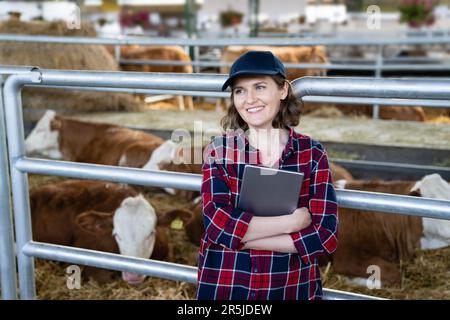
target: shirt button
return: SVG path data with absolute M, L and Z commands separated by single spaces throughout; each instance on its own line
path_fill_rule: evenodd
M 253 272 L 258 272 L 258 270 L 259 269 L 255 268 L 254 267 Z
M 251 295 L 252 298 L 255 298 L 256 295 L 255 292 L 252 292 Z

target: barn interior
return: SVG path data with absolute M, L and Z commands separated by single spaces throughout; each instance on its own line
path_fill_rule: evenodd
M 355 179 L 386 180 L 418 180 L 425 174 L 407 171 L 387 172 L 385 167 L 368 168 L 352 161 L 367 161 L 424 166 L 438 171 L 445 181 L 450 181 L 450 109 L 447 101 L 441 108 L 417 104 L 400 106 L 382 105 L 377 119 L 373 119 L 373 103 L 358 106 L 343 102 L 306 102 L 303 106 L 302 118 L 296 129 L 323 142 L 329 151 L 330 159 L 348 169 Z M 28 87 L 23 90 L 22 99 L 25 135 L 29 134 L 46 110 L 55 110 L 57 114 L 81 121 L 113 124 L 156 135 L 167 140 L 174 129 L 183 129 L 193 132 L 195 121 L 202 121 L 203 128 L 220 130 L 219 122 L 229 102 L 213 97 L 180 97 L 175 94 L 148 94 L 132 92 L 104 92 L 55 88 Z M 175 53 L 160 55 L 152 53 L 151 46 L 123 46 L 119 51 L 111 45 L 8 41 L 0 39 L 0 65 L 35 66 L 44 69 L 103 71 L 227 73 L 226 69 L 216 66 L 197 67 L 188 65 L 195 57 L 206 62 L 229 62 L 233 60 L 220 60 L 226 55 L 223 47 L 205 46 L 196 54 L 186 48 L 181 48 L 184 54 Z M 384 48 L 385 65 L 407 63 L 423 67 L 412 71 L 404 67 L 380 69 L 369 71 L 339 66 L 374 62 L 377 58 L 377 46 L 372 46 L 365 52 L 365 46 L 328 46 L 320 59 L 315 55 L 283 61 L 289 63 L 335 64 L 336 69 L 318 68 L 301 69 L 300 76 L 293 67 L 294 78 L 305 76 L 373 76 L 387 78 L 413 77 L 442 79 L 449 77 L 448 58 L 450 47 L 444 44 L 413 46 L 398 45 Z M 117 271 L 115 281 L 100 284 L 94 280 L 83 281 L 81 288 L 76 290 L 67 288 L 67 264 L 35 258 L 37 299 L 77 300 L 112 299 L 136 299 L 195 300 L 195 286 L 189 283 L 148 277 L 139 285 L 131 285 L 121 279 Z M 398 300 L 417 299 L 450 299 L 449 281 L 450 247 L 424 251 L 417 249 L 412 260 L 400 261 L 401 283 L 387 284 L 377 289 L 350 283 L 345 276 L 335 273 L 331 262 L 321 267 L 323 285 L 327 288 Z M 68 29 L 66 21 L 26 21 L 11 13 L 0 24 L 0 34 L 62 36 L 68 39 L 75 37 L 102 38 L 104 30 L 99 28 L 99 17 L 117 17 L 125 10 L 114 1 L 103 1 L 103 8 L 83 8 L 98 21 L 83 21 L 78 29 Z M 178 4 L 178 8 L 161 6 L 159 15 L 152 15 L 147 6 L 135 7 L 133 12 L 146 11 L 148 21 L 164 21 L 164 29 L 156 23 L 140 34 L 135 29 L 139 24 L 125 28 L 129 33 L 120 36 L 149 40 L 152 36 L 174 39 L 181 34 L 192 32 L 182 13 L 188 6 Z M 174 255 L 170 262 L 197 267 L 198 246 L 189 241 L 182 221 L 177 219 L 170 226 L 169 235 L 174 248 Z M 169 194 L 160 189 L 138 188 L 148 201 L 160 212 L 186 208 L 191 205 L 191 199 Z M 297 31 L 288 35 L 290 24 L 271 25 L 269 21 L 261 28 L 259 38 L 271 33 L 273 37 L 298 38 L 315 33 L 323 40 L 330 37 L 317 32 L 320 22 L 300 24 Z M 245 30 L 254 34 L 259 26 L 249 23 L 240 22 L 220 29 L 222 36 L 239 38 Z M 61 177 L 28 174 L 29 191 L 66 179 Z M 125 61 L 132 60 L 176 60 L 187 64 L 180 66 L 155 66 Z M 350 19 L 345 22 L 329 22 L 339 34 L 354 30 L 358 23 Z M 206 16 L 195 28 L 199 35 L 206 32 L 212 20 Z M 398 62 L 403 57 L 414 54 L 420 48 L 420 54 Z M 361 0 L 360 16 L 368 6 Z M 441 69 L 434 67 L 427 69 L 426 64 L 442 65 Z M 343 1 L 334 1 L 333 5 L 350 5 Z M 301 1 L 314 6 L 316 1 Z M 202 6 L 198 4 L 195 11 L 200 11 Z M 438 30 L 449 30 L 439 25 Z M 357 59 L 368 58 L 362 63 Z

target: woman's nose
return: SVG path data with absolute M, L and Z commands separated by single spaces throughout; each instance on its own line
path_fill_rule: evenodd
M 250 90 L 247 92 L 246 101 L 249 105 L 250 104 L 254 103 L 256 100 L 256 96 L 253 90 Z

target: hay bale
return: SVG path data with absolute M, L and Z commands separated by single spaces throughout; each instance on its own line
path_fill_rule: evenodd
M 7 65 L 17 65 L 36 66 L 46 69 L 120 71 L 119 67 L 114 58 L 103 45 L 62 44 L 17 42 L 6 42 L 0 41 L 0 64 Z M 56 89 L 24 88 L 22 99 L 24 108 L 37 109 L 55 109 L 61 112 L 65 110 L 90 111 L 117 111 L 121 110 L 130 111 L 143 111 L 143 105 L 131 94 L 101 92 L 77 91 Z M 85 36 L 96 37 L 96 32 L 92 25 L 82 24 L 81 29 L 68 29 L 64 21 L 45 22 L 41 21 L 24 22 L 16 20 L 8 20 L 0 24 L 0 33 L 11 34 L 68 36 Z

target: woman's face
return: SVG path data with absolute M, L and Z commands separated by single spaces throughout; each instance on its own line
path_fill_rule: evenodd
M 278 113 L 280 108 L 281 100 L 285 99 L 288 93 L 288 85 L 287 83 L 280 89 L 274 80 L 269 76 L 253 76 L 249 77 L 241 77 L 236 79 L 232 88 L 233 94 L 233 102 L 238 112 L 244 121 L 248 124 L 249 128 L 258 129 L 268 129 L 272 128 L 272 122 Z

